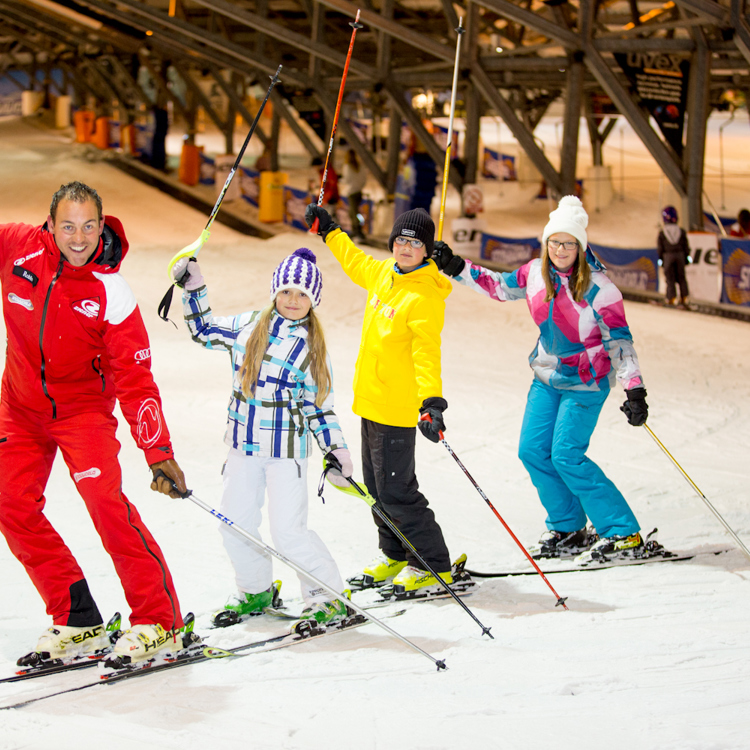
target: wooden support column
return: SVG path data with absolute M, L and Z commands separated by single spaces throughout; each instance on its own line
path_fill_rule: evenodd
M 560 176 L 560 185 L 564 194 L 575 195 L 578 142 L 584 72 L 584 67 L 580 55 L 572 55 L 568 62 L 564 119 Z M 559 199 L 560 196 L 553 196 Z
M 703 208 L 702 197 L 703 189 L 706 129 L 709 112 L 710 62 L 711 58 L 704 32 L 700 27 L 696 27 L 693 33 L 696 44 L 696 49 L 692 56 L 688 92 L 687 111 L 688 117 L 687 142 L 683 160 L 683 169 L 686 175 L 687 189 L 687 225 L 690 230 L 703 230 Z
M 389 125 L 387 149 L 386 178 L 386 189 L 388 201 L 392 201 L 394 197 L 399 167 L 401 139 L 401 132 L 402 118 L 400 112 L 391 102 Z
M 271 163 L 271 171 L 275 172 L 279 170 L 278 153 L 281 115 L 276 106 L 274 106 L 272 116 L 270 136 L 269 138 Z

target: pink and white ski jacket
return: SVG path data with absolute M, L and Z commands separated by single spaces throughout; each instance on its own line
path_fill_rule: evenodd
M 570 273 L 564 274 L 552 270 L 557 296 L 549 302 L 545 302 L 546 289 L 541 270 L 541 259 L 534 259 L 513 272 L 495 272 L 467 261 L 457 281 L 498 301 L 516 300 L 525 298 L 533 319 L 540 329 L 540 337 L 528 360 L 536 378 L 547 385 L 564 390 L 603 390 L 611 388 L 617 379 L 626 390 L 643 385 L 639 364 L 625 316 L 622 296 L 619 290 L 598 265 L 590 263 L 591 281 L 582 301 L 576 304 L 569 289 Z

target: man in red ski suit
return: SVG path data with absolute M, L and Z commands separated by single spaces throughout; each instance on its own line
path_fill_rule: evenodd
M 102 215 L 101 200 L 92 188 L 73 181 L 54 194 L 47 223 L 39 228 L 23 224 L 0 224 L 0 269 L 7 348 L 0 403 L 0 528 L 11 550 L 25 568 L 44 601 L 55 626 L 41 638 L 36 651 L 59 651 L 58 656 L 87 652 L 67 641 L 42 648 L 45 636 L 73 633 L 96 634 L 97 650 L 104 644 L 102 618 L 79 564 L 46 517 L 44 492 L 58 447 L 117 572 L 131 610 L 130 625 L 159 625 L 167 632 L 183 626 L 177 595 L 161 550 L 122 490 L 114 409 L 116 397 L 133 435 L 153 472 L 160 470 L 185 493 L 185 479 L 174 457 L 158 391 L 150 370 L 149 340 L 133 292 L 118 271 L 129 246 L 119 219 Z M 159 475 L 150 488 L 177 497 L 173 487 Z

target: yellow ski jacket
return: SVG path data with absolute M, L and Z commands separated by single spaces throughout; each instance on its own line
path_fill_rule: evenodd
M 351 280 L 368 291 L 368 297 L 363 323 L 360 348 L 355 370 L 353 412 L 364 418 L 387 426 L 414 427 L 418 420 L 420 407 L 425 398 L 442 396 L 441 363 L 441 333 L 444 323 L 445 301 L 452 289 L 451 282 L 439 272 L 435 262 L 429 259 L 426 266 L 405 274 L 397 273 L 394 259 L 377 260 L 358 249 L 345 233 L 337 229 L 327 234 L 326 243 Z

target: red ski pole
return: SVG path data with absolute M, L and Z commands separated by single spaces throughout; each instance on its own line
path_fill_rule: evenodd
M 561 598 L 542 571 L 526 549 L 521 543 L 505 521 L 495 508 L 489 499 L 468 471 L 455 453 L 445 439 L 442 431 L 439 431 L 440 440 L 472 484 L 522 551 L 553 593 L 557 600 L 556 606 L 562 606 L 566 611 L 568 609 L 565 603 L 567 597 Z M 421 416 L 421 420 L 432 421 L 429 415 L 425 413 Z
M 358 29 L 363 28 L 363 24 L 359 24 L 360 10 L 358 9 L 356 15 L 355 20 L 349 24 L 353 29 L 340 86 L 336 108 L 333 121 L 331 134 L 323 172 L 320 191 L 317 203 L 318 206 L 322 205 L 330 158 L 333 150 L 335 135 L 349 67 L 356 35 Z M 319 221 L 316 217 L 309 231 L 316 234 L 319 227 Z

